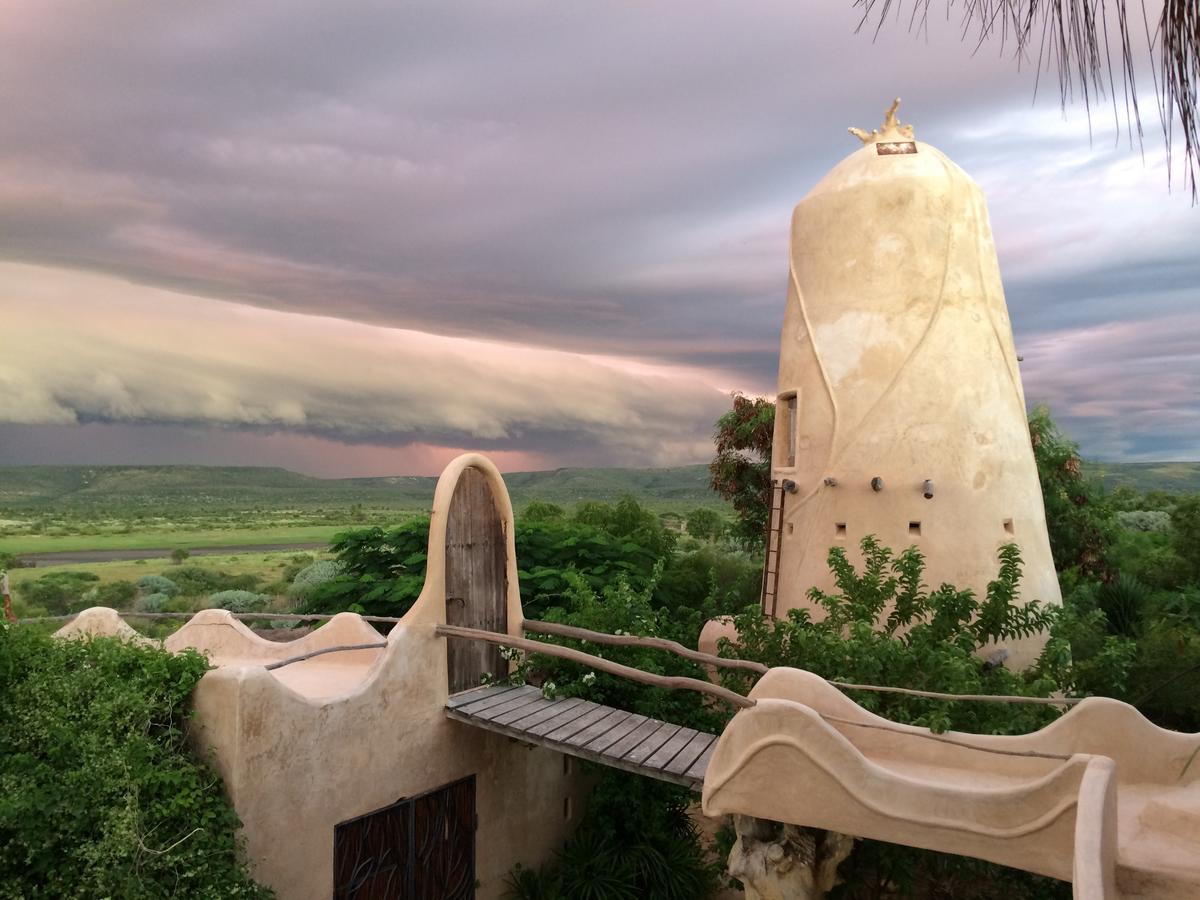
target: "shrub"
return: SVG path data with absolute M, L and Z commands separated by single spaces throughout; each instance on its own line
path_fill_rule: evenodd
M 95 586 L 88 594 L 86 598 L 91 605 L 103 606 L 121 609 L 133 601 L 137 594 L 137 588 L 134 583 L 126 580 L 119 580 Z
M 157 575 L 146 575 L 138 579 L 137 588 L 143 594 L 161 593 L 171 597 L 175 596 L 180 593 L 180 588 L 176 582 L 163 576 Z
M 26 582 L 16 589 L 21 600 L 30 607 L 43 607 L 50 615 L 59 615 L 78 610 L 87 605 L 85 597 L 99 580 L 99 576 L 89 572 L 67 571 L 59 571 L 46 574 L 31 582 Z
M 309 564 L 297 573 L 292 583 L 287 590 L 288 595 L 295 599 L 306 599 L 318 587 L 332 580 L 342 573 L 343 569 L 341 564 L 334 560 L 323 560 Z
M 1096 592 L 1097 605 L 1103 611 L 1112 633 L 1134 638 L 1140 632 L 1144 609 L 1149 593 L 1148 588 L 1134 577 L 1121 572 L 1116 578 L 1099 586 Z
M 153 593 L 140 597 L 135 605 L 136 611 L 147 613 L 157 613 L 164 612 L 166 606 L 170 600 L 170 596 L 164 593 Z
M 31 627 L 0 624 L 0 674 L 5 688 L 0 710 L 0 896 L 30 898 L 91 897 L 152 898 L 176 896 L 203 898 L 268 898 L 272 894 L 253 882 L 240 859 L 235 833 L 240 823 L 220 788 L 220 778 L 191 755 L 183 731 L 186 700 L 208 665 L 194 650 L 176 654 L 106 638 L 83 641 L 57 641 Z
M 254 574 L 234 575 L 193 565 L 180 567 L 172 573 L 172 579 L 179 587 L 181 593 L 185 596 L 204 596 L 218 591 L 233 590 L 254 591 L 262 580 Z
M 177 565 L 182 564 L 183 561 L 189 558 L 190 552 L 183 548 L 176 548 L 169 554 L 173 564 Z
M 563 508 L 553 503 L 535 500 L 528 503 L 520 512 L 520 518 L 527 522 L 536 522 L 552 520 L 560 520 L 565 518 L 565 512 Z
M 999 571 L 982 598 L 947 584 L 930 591 L 923 586 L 924 558 L 914 546 L 895 554 L 869 536 L 861 542 L 862 572 L 850 565 L 843 547 L 831 549 L 828 558 L 837 588 L 834 594 L 812 589 L 809 598 L 827 615 L 815 622 L 807 610 L 791 610 L 786 619 L 770 620 L 755 607 L 738 616 L 739 642 L 723 642 L 723 653 L 779 666 L 797 666 L 834 680 L 958 693 L 1045 696 L 1070 686 L 1070 655 L 1062 635 L 1051 638 L 1037 668 L 1024 674 L 986 663 L 977 652 L 990 641 L 1031 634 L 1057 624 L 1057 614 L 1033 602 L 1023 607 L 1017 601 L 1021 561 L 1014 544 L 1001 547 Z M 973 860 L 861 840 L 838 871 L 846 881 L 830 896 L 852 898 L 894 896 L 881 890 L 882 885 L 894 886 L 898 896 L 1069 897 L 1069 886 Z M 942 731 L 952 728 L 982 734 L 1025 733 L 1045 725 L 1059 713 L 1044 706 L 933 700 L 893 694 L 853 691 L 848 693 L 859 705 L 891 720 Z M 745 688 L 748 678 L 738 670 L 721 674 L 728 686 Z
M 1163 533 L 1170 531 L 1171 525 L 1170 513 L 1163 510 L 1134 510 L 1116 512 L 1116 520 L 1122 528 L 1132 531 Z
M 225 609 L 234 613 L 247 613 L 261 611 L 265 609 L 270 600 L 270 596 L 243 590 L 228 590 L 214 593 L 208 598 L 212 607 Z
M 587 503 L 585 515 L 601 525 L 554 519 L 537 522 L 517 522 L 515 537 L 520 592 L 526 616 L 536 619 L 546 607 L 560 603 L 571 594 L 567 573 L 576 572 L 593 590 L 601 590 L 623 576 L 634 590 L 643 590 L 649 583 L 657 561 L 670 555 L 674 536 L 668 536 L 655 515 L 646 512 L 627 498 L 615 507 Z M 344 569 L 342 574 L 312 589 L 299 610 L 310 614 L 350 611 L 374 615 L 401 616 L 410 608 L 425 584 L 429 519 L 413 519 L 393 529 L 372 528 L 342 532 L 331 545 Z
M 688 516 L 686 522 L 687 533 L 699 540 L 715 540 L 723 535 L 725 528 L 725 520 L 716 510 L 705 507 L 701 507 L 692 511 Z

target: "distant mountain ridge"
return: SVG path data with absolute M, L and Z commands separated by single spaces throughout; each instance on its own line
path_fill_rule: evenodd
M 0 509 L 100 511 L 116 503 L 125 508 L 218 509 L 274 509 L 361 506 L 414 509 L 429 507 L 437 477 L 428 476 L 390 476 L 366 478 L 323 479 L 276 467 L 220 467 L 181 465 L 177 466 L 0 466 Z M 722 502 L 709 487 L 707 466 L 702 464 L 667 468 L 562 468 L 550 471 L 508 473 L 504 477 L 516 505 L 538 500 L 569 506 L 587 500 L 612 502 L 629 493 L 652 507 L 684 511 L 702 505 L 717 506 Z M 1088 473 L 1100 478 L 1108 489 L 1125 484 L 1139 491 L 1200 492 L 1200 462 L 1165 462 L 1161 463 L 1086 463 Z
M 323 479 L 276 467 L 217 467 L 182 465 L 178 466 L 0 466 L 0 509 L 99 511 L 116 504 L 126 509 L 229 509 L 240 508 L 269 509 L 341 507 L 360 504 L 366 507 L 421 508 L 430 506 L 437 478 L 432 476 L 389 476 L 366 478 Z M 631 493 L 650 506 L 683 510 L 723 502 L 709 487 L 707 465 L 699 465 L 657 469 L 564 468 L 551 471 L 509 473 L 503 476 L 516 505 L 538 500 L 569 506 L 587 500 L 611 502 Z

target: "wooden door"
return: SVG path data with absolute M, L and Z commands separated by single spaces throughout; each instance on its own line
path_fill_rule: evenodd
M 462 472 L 451 501 L 446 530 L 446 624 L 507 633 L 507 581 L 505 524 L 496 508 L 488 478 L 479 470 L 469 466 Z M 497 645 L 449 637 L 447 641 L 449 692 L 454 693 L 479 686 L 485 673 L 500 679 L 507 675 L 507 665 Z
M 475 779 L 474 775 L 338 825 L 335 830 L 334 900 L 473 900 L 475 879 Z

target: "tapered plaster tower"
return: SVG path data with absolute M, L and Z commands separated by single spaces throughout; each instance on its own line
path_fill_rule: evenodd
M 763 599 L 770 613 L 806 606 L 809 587 L 833 588 L 826 560 L 830 546 L 843 545 L 857 562 L 859 540 L 870 533 L 895 550 L 915 543 L 926 557 L 926 584 L 971 587 L 981 597 L 998 570 L 998 548 L 1009 541 L 1018 544 L 1025 565 L 1020 599 L 1061 603 L 1025 411 L 1024 396 L 985 202 L 980 188 L 938 149 L 914 139 L 912 128 L 895 121 L 896 101 L 879 132 L 850 131 L 864 144 L 830 171 L 796 207 L 792 218 L 789 291 L 782 335 L 772 470 L 777 486 L 768 569 Z M 1043 636 L 1008 643 L 1010 668 L 1028 665 L 1042 648 Z

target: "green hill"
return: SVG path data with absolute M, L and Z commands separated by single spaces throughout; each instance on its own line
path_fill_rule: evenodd
M 117 509 L 128 512 L 213 513 L 232 510 L 261 511 L 296 509 L 344 508 L 357 504 L 367 508 L 416 509 L 430 506 L 437 478 L 420 476 L 336 479 L 314 478 L 279 468 L 180 466 L 0 466 L 0 510 L 42 512 L 111 514 Z M 569 506 L 584 500 L 613 501 L 630 492 L 651 507 L 682 510 L 721 503 L 709 487 L 706 465 L 656 469 L 564 469 L 506 474 L 505 479 L 516 506 L 536 499 Z
M 1127 486 L 1139 492 L 1162 491 L 1173 493 L 1200 493 L 1200 462 L 1152 462 L 1148 463 L 1088 463 L 1084 465 L 1088 474 L 1100 478 L 1106 488 L 1111 489 L 1120 486 Z
M 346 509 L 356 504 L 369 509 L 420 509 L 429 507 L 437 478 L 421 476 L 333 479 L 311 477 L 280 468 L 181 466 L 0 466 L 0 509 L 12 512 L 111 515 L 115 513 L 186 514 L 256 511 Z M 708 486 L 707 466 L 696 465 L 668 468 L 626 469 L 614 468 L 564 468 L 551 471 L 509 473 L 504 477 L 517 507 L 536 499 L 566 506 L 589 500 L 612 502 L 629 493 L 655 509 L 684 511 L 703 505 L 722 504 Z M 1200 492 L 1200 462 L 1169 462 L 1165 463 L 1087 463 L 1088 471 L 1110 488 L 1125 484 L 1139 491 Z

